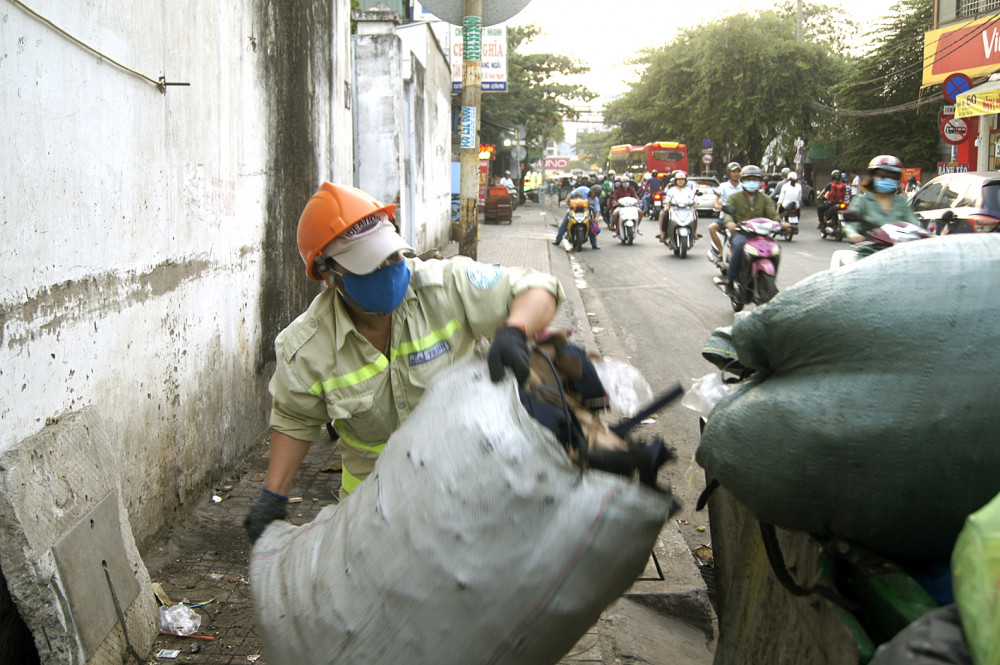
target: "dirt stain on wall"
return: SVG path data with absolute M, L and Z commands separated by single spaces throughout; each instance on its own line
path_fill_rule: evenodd
M 318 172 L 317 155 L 324 153 L 315 145 L 318 134 L 315 121 L 318 111 L 331 102 L 317 97 L 317 88 L 328 91 L 333 69 L 334 36 L 332 0 L 308 0 L 304 2 L 288 2 L 284 0 L 260 0 L 256 19 L 261 37 L 258 43 L 263 46 L 260 67 L 267 103 L 269 155 L 265 229 L 263 236 L 260 309 L 261 341 L 257 354 L 256 368 L 259 374 L 275 359 L 273 341 L 277 334 L 305 309 L 318 290 L 306 277 L 296 241 L 297 221 L 302 210 L 321 178 Z

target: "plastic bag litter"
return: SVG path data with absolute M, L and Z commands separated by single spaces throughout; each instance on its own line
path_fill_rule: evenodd
M 435 377 L 413 413 L 389 440 L 371 475 L 342 503 L 325 507 L 313 522 L 298 528 L 282 521 L 272 523 L 256 543 L 250 561 L 250 578 L 258 624 L 268 661 L 277 665 L 403 663 L 410 665 L 440 665 L 444 663 L 555 664 L 598 619 L 602 610 L 627 589 L 644 567 L 673 501 L 668 493 L 656 491 L 624 477 L 593 470 L 580 473 L 551 432 L 531 418 L 520 404 L 512 377 L 494 385 L 483 360 L 471 356 Z
M 636 415 L 644 405 L 648 404 L 654 397 L 652 389 L 639 370 L 628 364 L 614 360 L 593 360 L 595 369 L 608 397 L 608 408 L 613 414 L 629 417 Z
M 695 411 L 707 420 L 710 413 L 715 406 L 726 394 L 730 388 L 723 381 L 720 372 L 714 372 L 694 380 L 691 388 L 686 392 L 681 400 L 681 404 L 690 409 Z
M 199 614 L 182 603 L 179 603 L 171 607 L 159 606 L 160 622 L 160 629 L 165 632 L 173 633 L 181 635 L 190 635 L 195 633 L 199 629 L 202 619 Z

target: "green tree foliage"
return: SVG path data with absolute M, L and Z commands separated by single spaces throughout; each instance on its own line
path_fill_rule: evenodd
M 889 113 L 883 111 L 919 100 L 923 61 L 923 33 L 932 27 L 933 0 L 901 0 L 881 23 L 868 34 L 878 42 L 851 70 L 843 85 L 837 91 L 838 108 L 846 110 L 872 110 L 870 115 L 847 118 L 842 154 L 843 163 L 863 166 L 876 154 L 892 154 L 898 156 L 906 165 L 933 168 L 937 160 L 938 142 L 938 112 L 943 102 L 922 105 L 911 109 Z
M 577 133 L 576 146 L 577 153 L 583 157 L 590 164 L 602 168 L 609 154 L 611 146 L 621 143 L 616 130 L 607 130 L 603 131 Z
M 591 68 L 566 56 L 554 54 L 524 54 L 517 49 L 541 33 L 541 28 L 534 25 L 508 27 L 507 73 L 508 77 L 508 93 L 483 93 L 482 98 L 482 115 L 481 142 L 497 144 L 499 151 L 503 151 L 503 139 L 508 138 L 516 125 L 526 125 L 529 146 L 538 145 L 545 139 L 562 139 L 562 119 L 575 117 L 570 103 L 574 100 L 588 101 L 597 96 L 585 87 L 567 82 L 567 77 L 585 75 Z
M 817 40 L 796 42 L 794 13 L 771 11 L 755 15 L 737 14 L 681 32 L 677 38 L 661 48 L 649 52 L 641 59 L 647 66 L 639 82 L 627 93 L 606 107 L 605 124 L 619 126 L 621 138 L 632 144 L 667 139 L 698 146 L 706 136 L 715 140 L 717 158 L 759 163 L 770 141 L 784 136 L 781 153 L 790 161 L 796 135 L 808 140 L 817 132 L 817 112 L 806 103 L 812 100 L 830 103 L 832 86 L 839 80 L 846 65 L 842 56 L 832 54 L 829 41 Z

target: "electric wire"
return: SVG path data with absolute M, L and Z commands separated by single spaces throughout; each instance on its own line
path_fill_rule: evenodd
M 165 83 L 163 79 L 156 80 L 121 63 L 82 41 L 64 30 L 26 5 L 20 0 L 10 0 L 10 2 L 18 7 L 66 38 L 75 43 L 79 46 L 116 66 L 121 69 L 153 84 L 162 90 Z

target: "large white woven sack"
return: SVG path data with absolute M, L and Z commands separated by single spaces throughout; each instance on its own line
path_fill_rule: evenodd
M 271 524 L 252 550 L 250 576 L 259 630 L 269 663 L 280 665 L 405 663 L 409 665 L 555 664 L 597 620 L 602 610 L 624 592 L 642 570 L 671 505 L 671 497 L 622 477 L 591 470 L 581 474 L 551 434 L 523 411 L 511 376 L 499 384 L 491 383 L 485 361 L 472 356 L 437 377 L 405 424 L 392 436 L 371 475 L 342 504 L 325 507 L 313 522 L 297 528 L 283 521 Z

